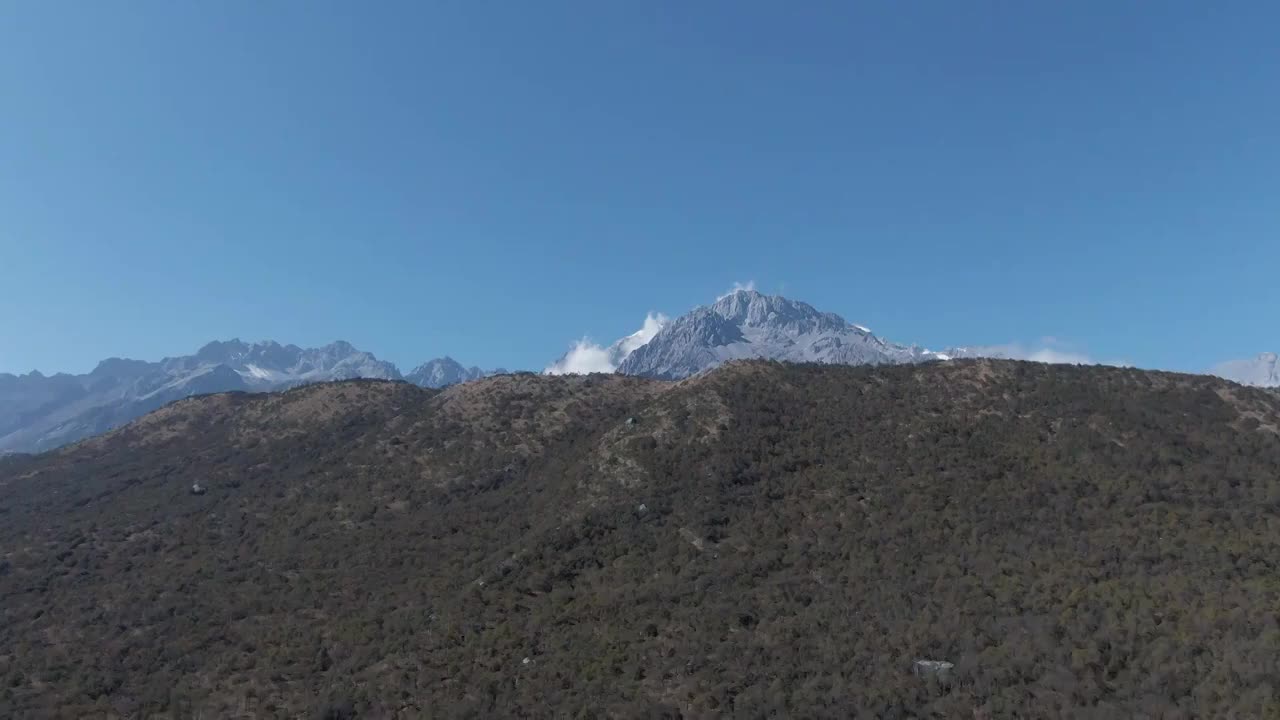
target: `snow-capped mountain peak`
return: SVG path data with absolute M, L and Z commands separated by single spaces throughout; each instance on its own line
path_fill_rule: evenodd
M 730 360 L 756 358 L 809 362 L 852 364 L 886 364 L 938 359 L 937 355 L 914 346 L 903 346 L 881 340 L 864 327 L 851 324 L 838 315 L 820 311 L 808 304 L 776 295 L 767 295 L 751 289 L 738 289 L 665 325 L 651 340 L 627 356 L 617 367 L 618 372 L 664 378 L 680 378 L 695 374 Z
M 485 371 L 475 366 L 467 368 L 449 356 L 431 360 L 415 368 L 404 376 L 406 380 L 422 387 L 438 388 L 482 378 L 494 374 L 505 372 L 504 370 Z
M 820 312 L 807 303 L 792 300 L 776 295 L 766 295 L 751 289 L 739 289 L 721 298 L 710 307 L 712 312 L 742 328 L 768 327 L 798 334 L 828 331 L 841 331 L 853 327 L 837 314 Z

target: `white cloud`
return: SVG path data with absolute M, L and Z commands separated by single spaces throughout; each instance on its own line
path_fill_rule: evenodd
M 752 291 L 756 290 L 756 284 L 754 280 L 749 280 L 745 283 L 735 281 L 730 289 L 726 292 L 717 297 L 718 300 L 729 296 L 736 292 L 743 291 Z
M 1207 372 L 1211 374 L 1246 385 L 1265 387 L 1280 387 L 1280 357 L 1275 353 L 1260 353 L 1253 358 L 1227 361 L 1216 365 Z
M 546 368 L 543 373 L 553 375 L 568 374 L 611 373 L 634 351 L 648 343 L 670 320 L 665 314 L 649 312 L 646 316 L 641 329 L 619 340 L 609 347 L 602 346 L 585 337 L 577 341 L 564 356 Z
M 669 322 L 669 318 L 664 314 L 651 312 L 647 314 L 641 329 L 621 340 L 618 345 L 622 355 L 618 359 L 619 363 L 638 348 L 646 344 Z
M 609 373 L 614 372 L 616 366 L 610 360 L 611 353 L 608 349 L 592 342 L 585 337 L 575 343 L 564 356 L 545 369 L 543 373 L 552 375 L 569 374 Z
M 1081 351 L 1054 337 L 1043 337 L 1036 345 L 1028 346 L 1017 342 L 1000 345 L 966 348 L 959 349 L 955 354 L 961 357 L 989 357 L 1022 360 L 1053 364 L 1078 364 L 1089 365 L 1098 364 L 1121 367 L 1132 367 L 1131 363 L 1124 359 L 1096 360 L 1089 354 Z
M 1043 348 L 1027 353 L 1025 360 L 1053 364 L 1094 364 L 1089 356 L 1080 353 L 1060 350 L 1051 348 Z

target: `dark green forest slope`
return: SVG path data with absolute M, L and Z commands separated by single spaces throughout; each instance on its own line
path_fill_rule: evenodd
M 763 717 L 1280 717 L 1280 397 L 1211 378 L 1111 368 L 966 361 L 885 368 L 735 364 L 679 384 L 616 376 L 568 377 L 504 376 L 436 392 L 400 383 L 361 381 L 307 387 L 276 395 L 218 395 L 180 401 L 109 435 L 48 455 L 0 460 L 0 717 Z M 945 677 L 916 675 L 917 659 L 953 662 Z

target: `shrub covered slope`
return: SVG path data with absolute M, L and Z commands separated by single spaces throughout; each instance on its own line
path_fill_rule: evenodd
M 740 363 L 676 384 L 616 376 L 569 377 L 503 376 L 441 391 L 372 380 L 313 386 L 273 395 L 215 395 L 177 402 L 111 434 L 49 455 L 0 459 L 0 716 L 319 717 L 679 716 L 802 717 L 1280 717 L 1280 397 L 1211 378 L 1119 369 L 964 360 L 919 366 L 869 368 Z M 954 663 L 946 677 L 919 677 L 912 668 L 921 658 Z

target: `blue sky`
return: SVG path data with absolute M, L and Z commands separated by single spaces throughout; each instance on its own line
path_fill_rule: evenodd
M 1149 367 L 1190 370 L 1280 347 L 1275 316 L 1280 237 L 1280 4 L 1259 2 L 881 3 L 631 2 L 31 2 L 0 4 L 0 371 L 87 371 L 103 356 L 157 357 L 189 353 L 209 339 L 237 337 L 316 345 L 341 337 L 406 367 L 446 352 L 469 364 L 539 369 L 584 334 L 606 342 L 638 328 L 648 310 L 677 315 L 743 281 L 811 303 L 898 341 L 926 344 L 1044 344 Z

